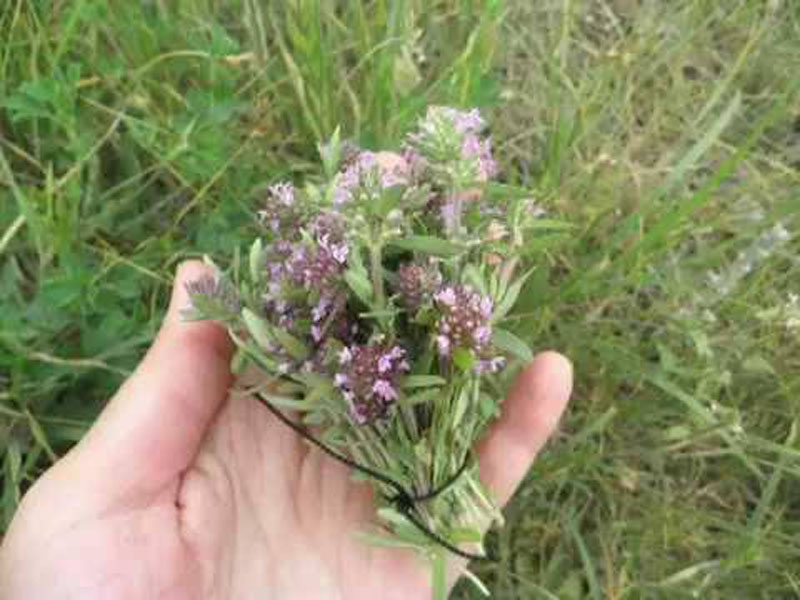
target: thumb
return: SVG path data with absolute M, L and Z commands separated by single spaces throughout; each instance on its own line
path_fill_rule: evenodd
M 177 271 L 168 312 L 155 341 L 136 370 L 113 397 L 87 435 L 67 459 L 79 463 L 81 474 L 97 477 L 104 487 L 111 486 L 122 493 L 134 491 L 143 493 L 159 491 L 174 480 L 192 461 L 218 409 L 226 397 L 232 378 L 229 368 L 232 345 L 224 329 L 214 322 L 185 322 L 180 312 L 190 305 L 185 283 L 210 274 L 211 268 L 198 261 L 189 261 L 180 265 Z

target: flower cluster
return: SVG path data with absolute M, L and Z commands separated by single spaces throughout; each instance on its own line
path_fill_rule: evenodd
M 189 292 L 198 313 L 233 325 L 244 308 L 250 312 L 237 331 L 247 343 L 257 343 L 274 375 L 309 374 L 329 379 L 347 403 L 352 423 L 361 425 L 392 416 L 391 406 L 403 393 L 409 363 L 428 353 L 420 368 L 433 378 L 479 377 L 499 370 L 505 362 L 493 340 L 494 306 L 502 300 L 505 290 L 488 284 L 490 276 L 506 284 L 515 264 L 502 249 L 513 238 L 514 218 L 533 218 L 517 200 L 507 200 L 494 211 L 483 196 L 481 185 L 497 172 L 485 123 L 478 111 L 431 106 L 399 153 L 360 149 L 337 138 L 319 146 L 328 183 L 301 187 L 285 182 L 272 184 L 259 214 L 263 238 L 251 249 L 249 265 L 252 280 L 238 294 L 220 278 L 195 282 Z M 487 278 L 478 288 L 495 290 L 490 298 L 466 283 L 473 280 L 483 272 Z M 465 272 L 470 263 L 483 265 L 467 278 Z
M 401 347 L 378 344 L 346 347 L 339 353 L 339 366 L 341 370 L 334 375 L 334 383 L 342 392 L 349 405 L 351 416 L 357 424 L 364 424 L 386 416 L 391 406 L 398 397 L 397 385 L 399 377 L 410 369 L 406 356 L 406 351 Z
M 442 163 L 451 169 L 450 176 L 463 179 L 460 183 L 467 183 L 487 181 L 497 173 L 497 166 L 492 154 L 491 140 L 482 134 L 487 125 L 476 109 L 464 111 L 449 107 L 433 106 L 428 109 L 425 118 L 421 120 L 417 131 L 409 135 L 408 144 L 431 163 Z
M 342 283 L 342 276 L 347 264 L 349 246 L 344 240 L 344 225 L 340 215 L 333 213 L 320 214 L 310 219 L 302 219 L 299 211 L 289 212 L 294 209 L 294 190 L 290 183 L 281 183 L 269 188 L 273 201 L 267 221 L 270 231 L 281 235 L 263 248 L 258 266 L 266 283 L 261 292 L 262 314 L 267 315 L 272 323 L 315 347 L 321 347 L 329 335 L 336 335 L 339 340 L 349 340 L 356 325 L 339 320 L 346 308 L 346 298 Z M 266 348 L 279 362 L 282 374 L 295 367 L 307 370 L 321 370 L 320 356 L 313 356 L 301 364 L 281 348 L 273 344 Z M 287 221 L 290 214 L 295 221 Z
M 289 182 L 283 182 L 270 186 L 268 189 L 266 206 L 257 213 L 262 223 L 270 228 L 274 234 L 278 234 L 296 223 L 299 217 L 295 201 L 295 192 L 293 184 Z
M 394 153 L 362 151 L 355 154 L 346 167 L 337 177 L 334 193 L 334 203 L 340 206 L 353 201 L 360 191 L 373 195 L 383 189 L 408 184 L 411 174 L 411 165 L 404 157 Z
M 441 286 L 442 276 L 436 265 L 430 264 L 408 263 L 400 266 L 397 272 L 397 281 L 396 285 L 401 301 L 406 308 L 413 313 L 424 304 L 431 300 L 435 291 Z
M 474 368 L 479 372 L 495 372 L 504 365 L 503 357 L 488 357 L 492 335 L 491 319 L 493 306 L 491 299 L 482 295 L 466 285 L 444 287 L 433 296 L 442 314 L 437 327 L 436 343 L 441 356 L 449 359 L 457 349 L 467 350 L 478 359 Z
M 237 291 L 224 277 L 218 273 L 214 275 L 206 275 L 197 280 L 188 282 L 185 287 L 192 307 L 184 311 L 184 316 L 189 319 L 206 318 L 211 317 L 221 321 L 225 321 L 238 315 L 241 309 L 241 300 Z

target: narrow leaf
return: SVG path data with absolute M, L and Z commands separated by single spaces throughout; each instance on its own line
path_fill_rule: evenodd
M 263 250 L 262 243 L 260 238 L 256 238 L 250 249 L 249 261 L 249 265 L 251 280 L 253 283 L 257 283 L 261 280 L 262 268 L 262 262 Z
M 575 229 L 577 226 L 571 223 L 555 219 L 537 218 L 531 222 L 528 226 L 529 229 L 544 230 L 568 230 Z
M 466 247 L 447 240 L 431 236 L 411 236 L 406 238 L 391 241 L 390 245 L 403 249 L 441 257 L 449 257 L 457 255 L 464 251 Z
M 308 357 L 310 353 L 307 347 L 299 340 L 297 338 L 281 328 L 275 327 L 272 330 L 273 335 L 280 345 L 294 358 L 298 360 L 304 360 Z
M 254 313 L 248 308 L 242 309 L 242 316 L 248 331 L 256 342 L 260 348 L 269 349 L 273 344 L 268 323 Z
M 488 295 L 487 285 L 485 280 L 479 269 L 474 264 L 468 264 L 464 267 L 463 274 L 464 280 L 472 285 L 479 290 L 481 294 Z
M 500 301 L 493 315 L 494 320 L 498 320 L 504 317 L 514 306 L 525 282 L 533 270 L 531 270 L 514 282 L 507 288 L 503 297 Z
M 440 396 L 441 390 L 434 388 L 427 388 L 427 389 L 405 398 L 401 397 L 401 401 L 410 406 L 429 402 Z
M 433 375 L 408 375 L 403 382 L 403 388 L 410 389 L 444 385 L 448 382 L 444 378 Z
M 372 286 L 369 280 L 363 272 L 355 270 L 351 268 L 344 273 L 344 277 L 347 284 L 358 297 L 363 302 L 367 305 L 371 305 L 373 294 Z
M 492 341 L 496 347 L 511 354 L 524 361 L 529 362 L 533 360 L 533 354 L 528 345 L 518 337 L 512 333 L 504 329 L 494 328 L 493 332 Z

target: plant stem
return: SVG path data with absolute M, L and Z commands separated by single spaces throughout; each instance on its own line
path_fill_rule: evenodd
M 449 219 L 445 218 L 445 224 L 447 231 L 448 237 L 453 240 L 458 240 L 461 236 L 461 226 L 463 207 L 463 196 L 457 187 L 448 192 L 448 203 L 451 207 L 452 213 Z
M 385 297 L 381 257 L 381 246 L 379 242 L 373 242 L 370 246 L 370 267 L 376 306 L 376 310 L 383 310 L 385 307 Z
M 441 550 L 437 549 L 432 559 L 432 596 L 434 600 L 447 600 L 448 592 L 446 574 L 446 559 L 444 554 Z

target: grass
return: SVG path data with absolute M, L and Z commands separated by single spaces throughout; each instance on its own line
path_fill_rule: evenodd
M 528 251 L 537 268 L 522 294 L 523 306 L 506 324 L 541 348 L 556 346 L 572 356 L 578 377 L 574 401 L 561 433 L 543 454 L 508 510 L 508 526 L 491 538 L 502 564 L 477 568 L 498 598 L 786 598 L 800 596 L 800 324 L 800 307 L 791 304 L 799 278 L 800 86 L 800 10 L 789 0 L 585 0 L 295 1 L 283 3 L 201 0 L 128 2 L 8 0 L 0 10 L 0 367 L 0 523 L 8 523 L 20 496 L 41 471 L 83 434 L 103 403 L 138 360 L 158 327 L 175 263 L 203 251 L 225 257 L 238 236 L 250 236 L 258 186 L 275 179 L 314 173 L 314 143 L 341 125 L 345 134 L 375 148 L 392 144 L 430 102 L 482 107 L 489 116 L 507 180 L 531 187 L 544 210 L 572 223 L 571 230 L 543 230 Z M 478 597 L 474 589 L 461 584 L 454 597 Z

